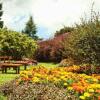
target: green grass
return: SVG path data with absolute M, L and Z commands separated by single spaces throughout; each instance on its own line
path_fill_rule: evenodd
M 19 76 L 19 74 L 15 74 L 15 71 L 13 70 L 8 70 L 7 74 L 2 74 L 0 70 L 0 85 L 10 81 L 14 79 Z M 43 66 L 49 68 L 53 68 L 57 66 L 59 64 L 51 63 L 47 63 L 41 62 L 36 66 Z M 24 70 L 24 69 L 23 65 L 20 69 L 20 71 Z M 27 69 L 28 69 L 28 68 L 27 67 Z
M 0 95 L 0 100 L 7 100 L 7 97 L 6 97 L 1 94 Z
M 10 81 L 14 79 L 20 75 L 15 73 L 17 72 L 16 71 L 12 69 L 11 69 L 7 71 L 7 74 L 2 74 L 1 70 L 0 73 L 0 85 Z M 24 70 L 23 65 L 20 69 L 20 71 Z
M 14 79 L 16 78 L 14 77 L 18 77 L 18 74 L 0 74 L 0 84 L 5 84 L 3 83 L 8 82 Z
M 58 64 L 54 63 L 49 63 L 41 62 L 37 65 L 39 66 L 43 66 L 49 68 L 53 68 L 58 66 Z

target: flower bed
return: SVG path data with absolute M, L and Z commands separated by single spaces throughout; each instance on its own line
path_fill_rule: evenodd
M 81 74 L 73 73 L 74 72 L 80 69 L 79 68 L 78 66 L 74 66 L 72 67 L 67 68 L 65 67 L 60 67 L 49 69 L 42 67 L 34 67 L 31 69 L 27 71 L 23 71 L 20 73 L 20 77 L 16 82 L 17 85 L 24 83 L 48 83 L 46 84 L 53 83 L 55 86 L 66 89 L 66 96 L 74 95 L 76 97 L 74 98 L 89 100 L 100 100 L 100 75 L 94 75 L 90 76 L 85 74 Z

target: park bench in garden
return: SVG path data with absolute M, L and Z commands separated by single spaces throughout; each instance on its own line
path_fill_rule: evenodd
M 3 62 L 10 61 L 12 58 L 13 57 L 7 56 L 0 56 L 0 61 Z
M 32 60 L 28 59 L 26 60 L 16 61 L 12 63 L 17 64 L 22 64 L 24 66 L 24 70 L 26 70 L 28 65 L 37 65 L 37 61 L 36 60 Z
M 11 68 L 15 69 L 17 74 L 18 73 L 20 72 L 20 66 L 24 66 L 24 70 L 26 70 L 28 65 L 37 65 L 37 61 L 35 60 L 27 59 L 29 58 L 19 61 L 10 60 L 12 59 L 12 57 L 4 56 L 0 56 L 0 62 L 1 60 L 0 65 L 0 69 L 2 72 L 3 73 L 7 73 L 7 70 Z
M 26 62 L 30 63 L 34 65 L 37 65 L 38 64 L 37 60 L 35 60 L 27 58 L 23 58 L 22 62 L 23 61 L 28 61 Z
M 26 70 L 28 65 L 30 64 L 26 61 L 16 61 L 12 63 L 15 64 L 20 64 L 24 66 L 24 70 Z
M 16 74 L 19 74 L 20 70 L 20 66 L 22 66 L 22 64 L 18 64 L 8 63 L 1 63 L 0 65 L 2 72 L 3 73 L 7 73 L 7 69 L 10 68 L 12 68 L 16 70 Z
M 10 61 L 12 58 L 13 57 L 7 56 L 0 56 L 0 63 L 10 62 Z M 1 67 L 1 63 L 0 66 L 0 70 L 2 70 Z

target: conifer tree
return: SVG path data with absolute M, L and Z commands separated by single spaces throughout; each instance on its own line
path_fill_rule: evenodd
M 26 24 L 25 29 L 21 32 L 27 34 L 34 39 L 37 40 L 38 38 L 36 35 L 37 30 L 36 27 L 36 26 L 32 17 L 31 15 L 30 17 Z

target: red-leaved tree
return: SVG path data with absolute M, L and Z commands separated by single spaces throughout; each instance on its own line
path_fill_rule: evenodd
M 61 61 L 62 57 L 63 50 L 64 50 L 62 42 L 63 42 L 65 38 L 68 33 L 64 33 L 66 34 L 62 34 L 53 38 L 54 39 L 50 39 L 48 40 L 42 41 L 38 43 L 39 47 L 35 54 L 36 59 L 39 61 L 45 61 L 49 62 L 50 61 L 57 62 Z

